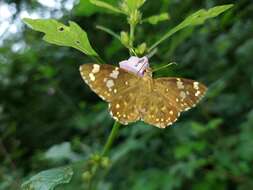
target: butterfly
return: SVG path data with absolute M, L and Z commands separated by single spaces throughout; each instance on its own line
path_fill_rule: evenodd
M 208 90 L 206 86 L 196 81 L 188 79 L 170 77 L 152 78 L 152 70 L 149 68 L 145 70 L 144 76 L 139 76 L 124 69 L 107 64 L 85 64 L 80 66 L 80 72 L 83 79 L 88 86 L 100 97 L 104 100 L 109 103 L 109 111 L 111 116 L 120 123 L 126 125 L 131 122 L 141 120 L 151 125 L 161 128 L 165 128 L 173 124 L 178 118 L 181 112 L 186 111 L 196 105 Z

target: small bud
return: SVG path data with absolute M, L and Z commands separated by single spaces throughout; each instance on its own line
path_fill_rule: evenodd
M 92 177 L 92 175 L 90 171 L 87 171 L 83 173 L 82 176 L 83 180 L 85 181 L 89 181 Z
M 98 164 L 100 162 L 101 158 L 102 157 L 98 154 L 92 154 L 88 162 L 90 165 Z
M 108 157 L 103 157 L 101 160 L 101 164 L 100 162 L 101 166 L 101 167 L 106 168 L 108 168 L 110 164 L 110 161 Z
M 134 25 L 138 24 L 140 22 L 142 15 L 140 11 L 136 10 L 134 11 L 130 14 L 130 15 L 128 19 L 129 24 Z
M 127 3 L 124 1 L 122 1 L 119 5 L 120 9 L 127 14 L 129 13 L 129 9 Z
M 143 43 L 139 45 L 135 50 L 138 55 L 143 55 L 145 52 L 147 48 L 147 44 L 145 43 Z
M 123 31 L 120 33 L 120 36 L 122 44 L 123 44 L 127 46 L 129 45 L 129 36 L 127 32 Z
M 94 162 L 99 162 L 101 158 L 102 157 L 98 154 L 93 154 L 91 158 Z

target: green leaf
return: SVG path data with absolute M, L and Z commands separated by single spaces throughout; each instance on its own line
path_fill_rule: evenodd
M 121 5 L 122 10 L 128 14 L 130 15 L 132 13 L 140 8 L 145 2 L 145 0 L 123 0 L 122 4 Z
M 163 21 L 169 20 L 170 18 L 169 14 L 167 13 L 162 13 L 158 15 L 154 15 L 144 19 L 142 22 L 147 22 L 153 25 L 155 25 L 160 22 Z
M 54 145 L 48 149 L 45 153 L 45 158 L 56 162 L 67 160 L 74 161 L 80 160 L 82 158 L 79 155 L 72 151 L 71 146 L 72 145 L 68 142 L 62 142 L 64 143 Z
M 90 1 L 84 0 L 80 0 L 78 4 L 74 7 L 73 11 L 76 17 L 77 16 L 87 16 L 87 17 L 92 15 L 100 11 L 101 8 L 98 7 L 90 3 Z
M 136 47 L 135 52 L 139 55 L 143 55 L 145 52 L 147 48 L 147 44 L 145 42 L 137 46 L 137 49 Z
M 215 118 L 217 119 L 212 119 L 212 120 L 208 122 L 207 127 L 209 129 L 215 129 L 219 127 L 223 122 L 223 119 L 221 118 Z
M 45 34 L 43 38 L 46 42 L 54 44 L 61 46 L 65 46 L 72 47 L 79 50 L 84 53 L 90 56 L 98 56 L 94 49 L 91 46 L 86 33 L 84 30 L 82 30 L 80 26 L 75 23 L 71 21 L 69 22 L 69 26 L 67 26 L 53 19 L 32 19 L 27 18 L 23 19 L 23 21 L 34 30 L 37 31 L 42 32 Z
M 43 171 L 34 176 L 24 183 L 22 184 L 21 189 L 24 190 L 53 190 L 57 185 L 62 184 L 69 183 L 73 175 L 73 171 L 72 167 L 64 167 L 60 168 L 52 169 L 44 171 Z
M 103 1 L 97 0 L 90 0 L 90 4 L 91 3 L 99 7 L 104 8 L 116 13 L 122 13 L 124 12 L 119 9 L 119 8 L 112 5 Z
M 97 13 L 115 13 L 113 10 L 113 12 L 109 9 L 104 9 L 106 8 L 99 7 L 92 3 L 88 0 L 80 0 L 78 4 L 75 6 L 73 11 L 74 15 L 79 16 L 87 16 L 87 17 Z M 105 3 L 112 5 L 118 2 L 116 1 L 118 0 L 103 0 L 103 2 L 107 2 Z
M 187 17 L 187 18 L 178 25 L 167 32 L 163 37 L 150 47 L 148 51 L 150 52 L 162 42 L 168 38 L 175 33 L 189 26 L 194 26 L 199 25 L 204 23 L 207 19 L 215 17 L 227 10 L 231 8 L 233 5 L 234 4 L 229 4 L 227 5 L 223 5 L 214 7 L 207 10 L 203 9 L 200 10 Z

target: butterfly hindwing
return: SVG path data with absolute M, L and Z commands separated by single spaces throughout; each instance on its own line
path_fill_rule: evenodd
M 207 89 L 204 85 L 196 81 L 180 78 L 159 78 L 154 80 L 153 92 L 148 94 L 149 95 L 142 94 L 139 99 L 143 99 L 145 101 L 141 105 L 140 111 L 144 113 L 140 115 L 144 122 L 145 122 L 160 128 L 164 128 L 174 123 L 180 115 L 181 112 L 189 109 L 197 104 L 204 95 Z
M 80 72 L 83 79 L 95 93 L 99 95 L 102 99 L 108 102 L 111 102 L 113 98 L 117 96 L 122 93 L 129 88 L 129 87 L 134 85 L 136 80 L 138 80 L 138 77 L 124 70 L 114 66 L 107 64 L 85 64 L 80 66 Z
M 123 94 L 119 95 L 112 100 L 113 101 L 109 103 L 109 110 L 112 117 L 116 120 L 123 124 L 128 124 L 128 123 L 136 121 L 140 119 L 140 114 L 137 105 L 138 105 L 137 98 L 136 98 L 140 92 L 139 93 L 140 89 L 137 87 L 139 86 L 133 86 L 126 90 Z
M 143 100 L 141 104 L 139 109 L 142 114 L 141 115 L 142 120 L 145 122 L 160 128 L 164 128 L 172 124 L 176 121 L 180 114 L 180 112 L 177 108 L 173 106 L 173 104 L 164 97 L 159 94 L 159 93 L 155 91 L 143 97 L 138 98 L 142 98 Z
M 188 79 L 178 78 L 157 78 L 159 79 L 154 79 L 155 81 L 155 88 L 159 89 L 160 93 L 165 97 L 167 97 L 168 101 L 172 103 L 178 110 L 182 111 L 186 111 L 192 107 L 193 107 L 199 102 L 206 92 L 208 88 L 204 85 L 196 81 Z

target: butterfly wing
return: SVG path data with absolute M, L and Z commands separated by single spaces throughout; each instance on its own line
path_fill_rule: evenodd
M 142 102 L 139 109 L 141 113 L 141 119 L 145 122 L 160 128 L 164 128 L 174 123 L 180 115 L 181 112 L 189 109 L 197 104 L 204 95 L 207 89 L 204 85 L 196 81 L 191 80 L 187 79 L 177 78 L 159 78 L 153 80 L 153 88 L 152 92 L 146 95 L 142 94 L 139 98 L 138 102 Z
M 133 122 L 139 119 L 139 113 L 136 107 L 136 97 L 139 92 L 138 84 L 141 78 L 118 67 L 115 67 L 111 65 L 105 64 L 100 65 L 96 64 L 85 64 L 80 67 L 80 72 L 83 79 L 90 87 L 90 88 L 104 100 L 109 102 L 109 110 L 112 117 L 116 120 L 123 124 L 126 124 L 130 122 Z
M 107 64 L 83 64 L 85 65 L 81 65 L 79 69 L 82 77 L 84 81 L 88 84 L 91 89 L 104 100 L 108 102 L 111 102 L 114 98 L 120 94 L 124 93 L 124 91 L 131 87 L 135 85 L 135 81 L 139 78 L 133 74 L 126 71 L 118 67 L 115 67 L 111 65 Z
M 131 122 L 135 122 L 135 121 L 139 120 L 140 116 L 139 109 L 138 111 L 137 103 L 138 103 L 136 98 L 140 92 L 140 88 L 138 86 L 134 86 L 124 91 L 124 93 L 117 96 L 109 103 L 109 110 L 111 115 L 115 120 L 120 122 L 121 123 L 126 125 Z
M 141 114 L 141 119 L 145 122 L 151 125 L 153 125 L 160 128 L 164 128 L 172 124 L 176 121 L 180 114 L 180 110 L 177 109 L 172 103 L 162 96 L 155 90 L 151 93 L 143 96 L 144 97 L 139 97 L 139 102 L 141 102 L 139 110 L 140 110 Z
M 202 98 L 205 94 L 207 90 L 206 86 L 196 81 L 188 79 L 178 78 L 157 78 L 159 79 L 154 79 L 155 83 L 155 89 L 168 101 L 175 107 L 180 111 L 186 111 L 191 108 L 195 106 Z

